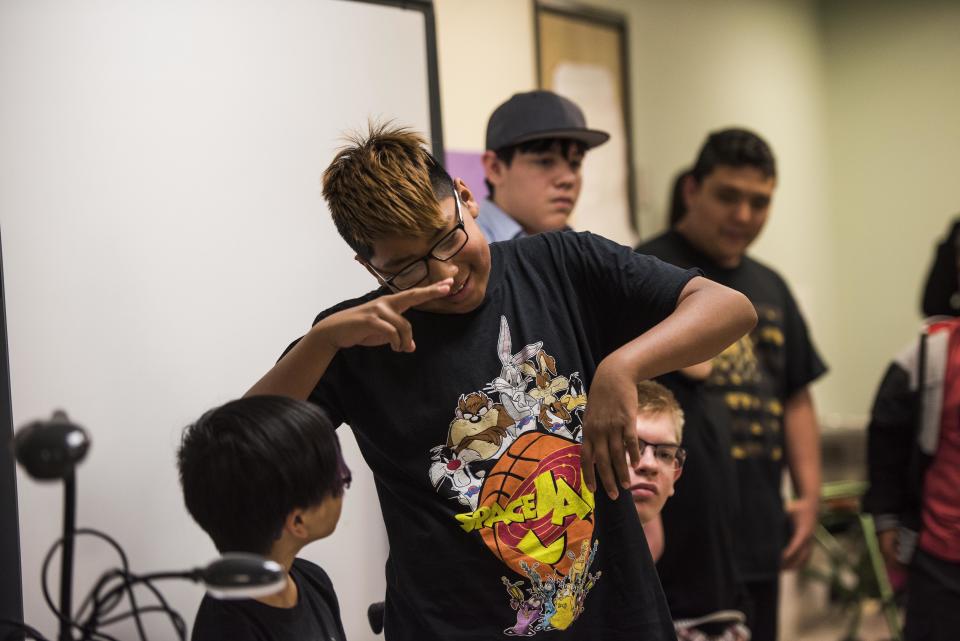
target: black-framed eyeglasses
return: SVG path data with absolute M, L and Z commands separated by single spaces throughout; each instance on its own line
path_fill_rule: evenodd
M 648 443 L 642 439 L 638 439 L 638 443 L 641 457 L 645 454 L 647 447 L 652 447 L 654 452 L 654 456 L 658 463 L 666 467 L 672 467 L 676 469 L 682 468 L 686 457 L 686 453 L 685 449 L 678 445 L 673 444 L 655 443 Z
M 454 197 L 457 225 L 436 242 L 425 255 L 407 264 L 392 275 L 385 274 L 368 264 L 373 272 L 390 288 L 400 291 L 412 288 L 418 285 L 429 277 L 429 259 L 444 262 L 448 261 L 461 251 L 469 239 L 469 234 L 465 231 L 459 196 L 455 192 Z

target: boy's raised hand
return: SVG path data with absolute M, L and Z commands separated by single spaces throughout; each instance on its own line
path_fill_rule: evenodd
M 358 345 L 369 346 L 390 345 L 393 350 L 400 352 L 413 352 L 415 348 L 411 325 L 402 315 L 410 308 L 449 294 L 453 279 L 447 279 L 430 285 L 382 296 L 365 304 L 332 314 L 319 322 L 300 340 L 258 381 L 246 392 L 246 396 L 272 394 L 301 399 L 308 398 L 339 349 Z
M 367 303 L 332 314 L 315 325 L 314 330 L 322 333 L 326 340 L 336 349 L 358 346 L 372 347 L 389 344 L 395 352 L 413 352 L 416 348 L 410 323 L 402 315 L 408 309 L 448 294 L 453 282 L 452 277 L 426 286 L 413 288 L 393 294 L 381 296 Z
M 629 454 L 630 465 L 635 466 L 641 458 L 636 430 L 637 404 L 636 384 L 626 370 L 619 368 L 607 358 L 598 367 L 590 388 L 587 407 L 583 420 L 583 436 L 581 452 L 581 463 L 584 482 L 593 493 L 597 490 L 596 473 L 599 477 L 610 499 L 616 499 L 619 493 L 619 487 L 628 488 L 630 483 L 627 459 Z

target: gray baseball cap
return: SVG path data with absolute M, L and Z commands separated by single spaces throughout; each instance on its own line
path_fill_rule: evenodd
M 536 90 L 514 95 L 494 111 L 488 122 L 486 134 L 486 149 L 493 150 L 533 140 L 547 138 L 560 138 L 576 140 L 585 144 L 588 149 L 601 145 L 609 139 L 609 133 L 587 128 L 582 110 L 571 100 L 547 90 Z

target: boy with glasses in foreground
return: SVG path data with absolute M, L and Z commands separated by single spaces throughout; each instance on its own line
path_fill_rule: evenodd
M 390 544 L 384 624 L 387 640 L 476 639 L 543 635 L 554 639 L 673 640 L 673 627 L 630 496 L 627 459 L 640 460 L 635 424 L 638 381 L 710 358 L 747 331 L 757 321 L 752 306 L 736 292 L 588 233 L 555 232 L 488 245 L 476 222 L 478 204 L 462 180 L 454 181 L 426 150 L 421 136 L 402 128 L 378 127 L 341 150 L 323 175 L 323 191 L 338 231 L 381 287 L 328 309 L 247 394 L 283 394 L 321 405 L 335 425 L 348 422 L 374 475 Z M 595 494 L 598 473 L 606 491 Z

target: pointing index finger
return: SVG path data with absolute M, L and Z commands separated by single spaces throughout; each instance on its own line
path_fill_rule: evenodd
M 398 313 L 402 313 L 413 307 L 438 298 L 445 296 L 449 293 L 453 283 L 452 277 L 426 286 L 413 288 L 390 295 L 391 303 Z

